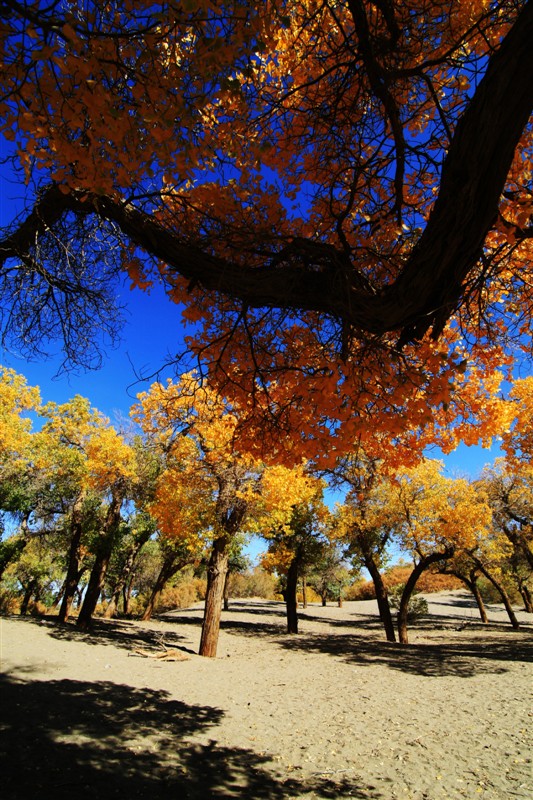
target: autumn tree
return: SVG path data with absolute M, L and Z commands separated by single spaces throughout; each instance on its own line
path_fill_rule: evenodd
M 9 518 L 22 528 L 17 536 L 0 542 L 0 577 L 10 562 L 17 557 L 28 542 L 28 524 L 29 518 L 36 504 L 38 475 L 32 464 L 32 446 L 34 441 L 30 413 L 37 411 L 40 405 L 40 394 L 37 387 L 30 387 L 24 377 L 13 370 L 0 365 L 0 534 L 4 533 L 5 517 Z
M 498 366 L 505 365 L 508 334 L 516 332 L 527 349 L 531 319 L 531 181 L 533 82 L 533 6 L 525 0 L 463 3 L 284 0 L 262 4 L 238 0 L 157 5 L 145 0 L 82 5 L 7 2 L 0 32 L 0 127 L 28 184 L 28 210 L 0 239 L 0 289 L 10 302 L 1 322 L 3 339 L 26 350 L 44 352 L 53 336 L 64 337 L 67 361 L 91 363 L 94 328 L 113 334 L 115 315 L 110 310 L 115 275 L 127 273 L 138 288 L 161 280 L 171 299 L 184 304 L 191 335 L 187 344 L 226 395 L 249 407 L 248 447 L 269 449 L 283 431 L 293 433 L 293 455 L 333 457 L 331 443 L 347 448 L 373 425 L 393 440 L 399 433 L 440 425 L 445 438 L 477 409 L 483 409 Z
M 492 514 L 484 494 L 477 491 L 473 485 L 464 479 L 445 478 L 442 474 L 443 463 L 433 460 L 427 460 L 418 466 L 399 473 L 391 483 L 391 499 L 397 504 L 399 524 L 397 534 L 403 548 L 412 555 L 414 566 L 403 590 L 398 615 L 398 630 L 400 643 L 408 644 L 407 621 L 409 601 L 420 575 L 433 564 L 448 560 L 458 551 L 470 552 L 490 534 L 492 519 Z
M 287 631 L 290 635 L 298 633 L 297 593 L 298 581 L 305 576 L 306 572 L 321 556 L 327 544 L 325 536 L 324 520 L 326 513 L 322 498 L 323 486 L 319 480 L 306 476 L 303 471 L 286 470 L 285 486 L 293 486 L 297 480 L 302 481 L 302 489 L 307 496 L 305 500 L 295 503 L 284 521 L 279 524 L 272 524 L 273 520 L 268 520 L 269 526 L 264 528 L 263 534 L 268 542 L 268 549 L 262 559 L 262 566 L 270 571 L 275 571 L 283 580 L 283 594 L 286 606 Z
M 132 514 L 130 518 L 124 522 L 122 537 L 118 547 L 114 548 L 106 574 L 106 584 L 109 588 L 110 597 L 104 613 L 104 617 L 111 618 L 116 615 L 121 601 L 124 613 L 128 614 L 128 592 L 131 585 L 137 561 L 142 550 L 145 545 L 156 532 L 156 522 L 146 511 L 140 510 Z
M 170 550 L 188 553 L 190 560 L 209 542 L 210 550 L 207 593 L 199 654 L 212 657 L 216 655 L 221 610 L 231 542 L 241 529 L 247 513 L 250 499 L 256 492 L 262 467 L 253 458 L 240 454 L 235 438 L 237 418 L 221 399 L 207 387 L 201 385 L 193 375 L 186 375 L 178 383 L 154 384 L 149 391 L 139 396 L 139 403 L 131 412 L 141 425 L 146 436 L 166 453 L 168 465 L 159 477 L 155 498 L 150 508 L 163 532 L 176 543 Z
M 400 520 L 398 507 L 390 502 L 389 485 L 387 471 L 381 458 L 367 454 L 359 447 L 351 454 L 340 458 L 328 474 L 335 486 L 343 485 L 348 487 L 344 502 L 336 505 L 331 526 L 331 539 L 344 543 L 356 568 L 366 568 L 373 582 L 381 621 L 388 641 L 395 642 L 396 638 L 387 589 L 381 573 L 389 557 L 389 548 Z
M 342 607 L 344 588 L 352 581 L 352 576 L 348 568 L 344 552 L 336 542 L 329 542 L 323 549 L 322 553 L 317 557 L 311 567 L 307 576 L 307 582 L 319 595 L 323 606 L 327 605 L 328 600 L 336 601 L 339 607 Z

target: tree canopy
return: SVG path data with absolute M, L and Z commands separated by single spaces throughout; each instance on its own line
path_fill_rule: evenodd
M 160 280 L 191 324 L 188 346 L 224 393 L 252 405 L 263 432 L 299 431 L 302 453 L 314 442 L 336 435 L 348 443 L 364 433 L 370 415 L 388 435 L 427 425 L 430 417 L 448 427 L 484 402 L 494 387 L 494 370 L 508 363 L 506 349 L 512 333 L 529 349 L 532 300 L 529 276 L 532 213 L 533 3 L 525 2 L 395 0 L 277 0 L 259 5 L 241 0 L 188 2 L 22 3 L 7 0 L 0 29 L 0 124 L 30 187 L 28 211 L 0 239 L 0 283 L 3 339 L 36 350 L 53 334 L 65 338 L 67 361 L 91 361 L 90 338 L 95 326 L 113 335 L 112 280 L 123 270 L 140 289 Z M 302 426 L 302 405 L 310 413 Z

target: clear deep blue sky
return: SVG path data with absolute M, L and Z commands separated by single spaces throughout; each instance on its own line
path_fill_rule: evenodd
M 107 349 L 101 370 L 57 375 L 61 362 L 59 355 L 46 360 L 30 362 L 0 348 L 0 363 L 25 375 L 30 385 L 39 385 L 43 401 L 65 402 L 77 393 L 88 398 L 94 406 L 114 420 L 118 416 L 126 416 L 138 392 L 147 390 L 150 382 L 139 382 L 138 375 L 148 376 L 160 370 L 170 355 L 182 352 L 184 331 L 179 308 L 167 298 L 161 288 L 155 287 L 150 293 L 129 289 L 128 281 L 118 290 L 120 303 L 126 306 L 125 319 L 121 341 L 115 349 Z M 444 459 L 448 473 L 453 476 L 468 475 L 475 478 L 485 464 L 492 462 L 499 452 L 496 445 L 490 451 L 477 447 L 460 446 L 457 451 Z M 0 227 L 7 225 L 24 206 L 24 186 L 14 182 L 9 168 L 0 166 Z M 6 153 L 6 144 L 0 135 L 0 157 Z M 441 457 L 436 451 L 432 457 Z

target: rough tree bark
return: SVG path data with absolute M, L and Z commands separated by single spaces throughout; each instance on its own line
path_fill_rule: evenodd
M 214 540 L 208 568 L 207 587 L 199 654 L 206 657 L 216 657 L 220 625 L 225 580 L 228 568 L 229 556 L 228 552 L 229 540 L 227 536 L 223 535 Z

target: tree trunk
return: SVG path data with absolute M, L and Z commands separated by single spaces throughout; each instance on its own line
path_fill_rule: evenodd
M 365 566 L 371 576 L 374 585 L 380 617 L 385 630 L 387 641 L 394 642 L 396 641 L 395 631 L 390 608 L 387 591 L 380 572 L 370 552 L 367 551 L 364 555 L 364 560 Z
M 158 600 L 167 582 L 181 569 L 186 565 L 182 558 L 178 560 L 175 553 L 169 553 L 165 558 L 155 583 L 151 594 L 147 604 L 141 617 L 141 621 L 147 621 L 151 619 L 153 613 Z
M 481 620 L 484 624 L 488 624 L 488 618 L 482 596 L 478 585 L 476 576 L 471 576 L 469 581 L 465 582 L 468 587 L 472 593 L 476 601 L 480 615 Z
M 324 592 L 321 596 L 321 603 L 322 607 L 326 607 L 327 605 L 327 594 L 325 593 Z
M 33 593 L 37 586 L 37 579 L 33 578 L 28 585 L 25 590 L 23 599 L 21 604 L 20 613 L 24 617 L 27 613 L 29 604 Z
M 229 540 L 227 536 L 223 535 L 214 540 L 207 573 L 207 586 L 203 621 L 199 652 L 200 656 L 215 658 L 218 644 L 224 587 L 228 566 L 229 557 L 228 548 Z
M 302 606 L 305 610 L 306 609 L 308 604 L 307 593 L 307 582 L 305 574 L 303 575 L 302 576 Z
M 520 583 L 519 590 L 523 599 L 524 605 L 524 610 L 528 613 L 533 613 L 533 601 L 531 593 L 525 583 Z
M 123 612 L 125 616 L 129 616 L 130 612 L 130 608 L 131 596 L 132 592 L 135 573 L 132 573 L 128 582 L 126 586 L 123 587 Z
M 151 534 L 147 533 L 146 536 L 139 540 L 131 549 L 125 561 L 119 577 L 114 587 L 111 599 L 104 613 L 104 618 L 112 618 L 116 614 L 120 597 L 133 571 L 138 554 L 146 542 Z
M 230 573 L 229 568 L 226 574 L 224 585 L 223 596 L 223 610 L 228 612 L 229 608 L 229 591 Z
M 81 575 L 80 568 L 80 545 L 83 531 L 82 508 L 85 496 L 82 491 L 75 501 L 72 508 L 70 528 L 70 542 L 68 558 L 67 573 L 64 583 L 61 604 L 58 616 L 58 621 L 65 624 L 69 618 Z
M 287 631 L 290 634 L 298 634 L 297 592 L 299 559 L 296 556 L 291 562 L 287 575 L 287 581 L 285 597 L 286 601 Z
M 474 562 L 482 573 L 492 584 L 500 595 L 501 599 L 509 618 L 511 624 L 514 629 L 519 629 L 519 623 L 515 615 L 507 593 L 503 585 L 488 571 L 480 560 L 475 556 L 469 553 Z
M 89 627 L 103 587 L 106 573 L 116 539 L 120 521 L 120 511 L 122 503 L 122 497 L 118 498 L 112 497 L 101 534 L 95 561 L 90 576 L 83 603 L 78 616 L 77 627 L 85 630 Z
M 421 558 L 419 562 L 414 568 L 405 585 L 401 598 L 397 621 L 399 640 L 401 644 L 408 644 L 407 626 L 408 604 L 420 575 L 433 563 L 453 557 L 453 549 L 449 548 L 442 552 L 437 552 Z

